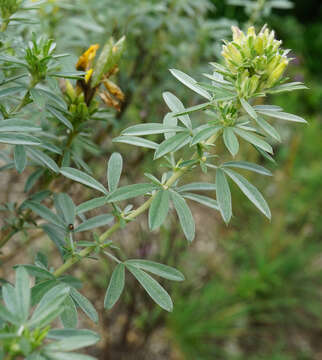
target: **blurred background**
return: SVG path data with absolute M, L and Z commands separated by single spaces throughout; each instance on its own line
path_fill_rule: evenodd
M 219 61 L 222 39 L 231 39 L 230 25 L 238 25 L 242 28 L 254 24 L 258 30 L 265 24 L 274 29 L 286 48 L 292 49 L 293 62 L 287 73 L 292 80 L 305 82 L 309 90 L 273 96 L 266 102 L 282 106 L 287 112 L 297 114 L 309 120 L 308 126 L 277 124 L 283 135 L 283 144 L 274 144 L 276 164 L 270 163 L 246 146 L 239 155 L 240 159 L 261 163 L 275 173 L 272 180 L 254 174 L 250 180 L 265 194 L 273 214 L 271 223 L 262 217 L 237 189 L 232 188 L 234 217 L 228 228 L 216 213 L 197 205 L 192 206 L 197 228 L 196 240 L 189 247 L 173 217 L 158 231 L 152 233 L 148 231 L 145 217 L 115 235 L 114 239 L 128 257 L 141 257 L 173 265 L 185 273 L 186 281 L 172 287 L 168 282 L 164 285 L 171 294 L 175 304 L 173 313 L 168 314 L 158 308 L 128 277 L 126 294 L 109 313 L 103 309 L 104 294 L 112 269 L 106 259 L 99 262 L 86 261 L 82 267 L 75 267 L 74 273 L 83 280 L 86 293 L 100 311 L 100 323 L 96 326 L 82 318 L 83 324 L 98 331 L 103 338 L 97 347 L 87 351 L 100 359 L 173 360 L 322 360 L 322 159 L 322 2 L 318 0 L 296 0 L 291 2 L 282 0 L 73 0 L 49 0 L 44 2 L 39 13 L 40 25 L 25 27 L 24 32 L 38 31 L 54 38 L 60 51 L 72 53 L 66 65 L 72 69 L 79 55 L 92 43 L 103 44 L 110 35 L 116 38 L 126 35 L 126 47 L 117 82 L 126 94 L 126 101 L 120 112 L 110 113 L 107 119 L 98 124 L 95 140 L 97 147 L 89 152 L 87 163 L 98 176 L 104 177 L 105 160 L 112 151 L 120 151 L 125 158 L 126 167 L 122 180 L 124 184 L 142 180 L 145 170 L 157 175 L 160 170 L 152 161 L 152 152 L 114 143 L 110 140 L 129 124 L 161 121 L 167 109 L 162 99 L 162 91 L 173 91 L 188 107 L 199 103 L 200 99 L 172 77 L 168 69 L 177 68 L 200 80 L 210 61 Z M 37 240 L 24 256 L 24 262 L 37 251 L 56 252 L 46 237 Z M 90 199 L 90 192 L 76 185 L 68 193 L 77 199 Z M 2 260 L 8 268 L 19 261 L 14 251 Z M 28 240 L 17 237 L 11 246 L 21 247 Z M 19 183 L 12 173 L 9 181 L 16 184 L 19 194 Z M 225 153 L 223 146 L 218 144 L 218 153 Z M 204 121 L 201 114 L 195 121 Z

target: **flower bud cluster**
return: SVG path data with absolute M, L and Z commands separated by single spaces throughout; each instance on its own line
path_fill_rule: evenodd
M 233 41 L 224 43 L 222 54 L 224 58 L 226 67 L 229 71 L 235 83 L 240 96 L 244 98 L 249 98 L 255 94 L 260 93 L 272 87 L 278 83 L 282 76 L 290 60 L 287 56 L 288 50 L 282 50 L 280 47 L 282 42 L 275 39 L 275 35 L 274 31 L 270 31 L 265 27 L 256 35 L 254 27 L 250 27 L 246 34 L 237 27 L 232 26 L 233 36 Z
M 84 104 L 88 107 L 90 114 L 93 103 L 97 107 L 97 103 L 93 100 L 96 94 L 98 94 L 107 106 L 112 107 L 119 111 L 121 108 L 121 104 L 124 100 L 124 95 L 122 91 L 115 83 L 110 80 L 110 77 L 119 71 L 118 65 L 123 49 L 124 37 L 115 43 L 112 39 L 107 42 L 97 60 L 96 59 L 97 50 L 99 49 L 99 45 L 97 44 L 92 45 L 80 56 L 76 65 L 76 69 L 82 71 L 86 72 L 85 78 L 81 80 L 77 81 L 76 89 L 73 88 L 70 82 L 66 82 L 66 88 L 65 92 L 69 101 L 70 105 L 75 105 L 75 98 L 77 101 L 82 97 Z M 105 88 L 99 89 L 102 84 Z M 74 106 L 71 107 L 75 110 Z
M 48 67 L 50 62 L 53 58 L 52 56 L 56 46 L 56 44 L 51 40 L 46 39 L 41 37 L 38 41 L 34 38 L 32 42 L 30 42 L 25 54 L 25 59 L 28 65 L 28 69 L 32 77 L 34 84 L 46 78 Z
M 238 111 L 236 107 L 236 105 L 234 101 L 225 101 L 223 102 L 219 102 L 217 106 L 218 114 L 220 114 L 220 116 L 219 121 L 225 126 L 233 126 L 237 120 L 238 116 Z
M 1 0 L 0 3 L 0 11 L 1 17 L 3 21 L 7 21 L 11 16 L 17 12 L 22 4 L 22 0 Z

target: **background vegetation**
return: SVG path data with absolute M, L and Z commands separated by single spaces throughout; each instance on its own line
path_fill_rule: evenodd
M 321 338 L 322 334 L 322 230 L 321 213 L 322 205 L 321 128 L 322 86 L 322 6 L 318 0 L 294 1 L 293 9 L 275 9 L 265 12 L 247 12 L 247 6 L 238 6 L 238 1 L 205 0 L 119 1 L 102 0 L 60 1 L 49 0 L 44 2 L 39 13 L 40 24 L 34 28 L 56 39 L 59 52 L 73 52 L 73 57 L 67 59 L 65 64 L 73 70 L 78 57 L 91 43 L 103 44 L 111 34 L 116 38 L 126 35 L 126 47 L 118 76 L 118 83 L 125 93 L 125 102 L 119 112 L 110 113 L 108 120 L 96 128 L 94 154 L 105 156 L 117 150 L 126 155 L 125 174 L 129 182 L 140 181 L 145 170 L 154 166 L 150 153 L 111 143 L 111 139 L 129 124 L 158 121 L 167 111 L 160 95 L 165 90 L 175 91 L 187 106 L 195 105 L 197 100 L 174 80 L 167 69 L 175 67 L 194 76 L 207 70 L 208 62 L 217 60 L 221 45 L 220 40 L 230 35 L 231 24 L 246 24 L 250 21 L 260 27 L 265 23 L 275 29 L 285 48 L 291 48 L 294 60 L 289 69 L 289 77 L 308 84 L 309 90 L 274 96 L 269 101 L 309 120 L 309 126 L 280 127 L 284 140 L 283 145 L 274 144 L 275 158 L 279 165 L 277 172 L 273 163 L 260 159 L 249 147 L 247 157 L 261 162 L 275 174 L 268 187 L 267 180 L 253 175 L 269 202 L 273 216 L 271 222 L 259 216 L 239 191 L 234 191 L 235 205 L 233 220 L 227 228 L 217 215 L 198 205 L 193 207 L 197 228 L 196 241 L 188 247 L 175 220 L 168 220 L 160 232 L 149 233 L 144 219 L 118 234 L 121 246 L 132 256 L 160 261 L 184 270 L 186 281 L 178 286 L 172 285 L 171 292 L 175 305 L 173 313 L 168 314 L 155 307 L 145 293 L 129 282 L 125 297 L 112 311 L 102 310 L 102 301 L 108 280 L 106 274 L 112 271 L 108 262 L 86 263 L 74 270 L 84 282 L 87 295 L 100 311 L 100 321 L 98 326 L 82 318 L 81 323 L 99 332 L 102 338 L 95 350 L 91 349 L 86 352 L 101 359 L 246 360 L 322 360 Z M 46 238 L 34 239 L 20 234 L 2 250 L 0 275 L 7 279 L 13 264 L 32 262 L 35 252 L 50 253 L 56 251 Z M 13 172 L 1 172 L 1 202 L 16 201 L 21 194 L 21 179 Z M 102 178 L 105 171 L 95 155 L 87 160 Z M 75 185 L 70 191 L 74 197 L 85 197 L 84 188 Z M 21 33 L 30 31 L 30 26 L 21 28 Z M 251 1 L 240 1 L 241 5 L 246 5 Z

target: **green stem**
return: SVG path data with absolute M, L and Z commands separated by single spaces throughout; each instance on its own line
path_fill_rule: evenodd
M 0 32 L 5 32 L 9 24 L 10 20 L 8 18 L 7 20 L 3 20 L 2 24 L 1 25 Z
M 0 248 L 2 248 L 11 238 L 13 236 L 19 231 L 15 229 L 14 229 L 2 238 L 1 237 L 0 244 Z
M 74 255 L 70 258 L 53 273 L 57 277 L 61 275 L 76 263 L 84 258 L 89 256 L 93 251 L 93 247 L 89 247 L 82 250 L 76 255 Z M 148 210 L 156 194 L 151 196 L 151 197 L 135 210 L 130 213 L 125 219 L 129 221 L 133 220 L 143 213 Z M 167 188 L 171 187 L 184 173 L 190 169 L 192 165 L 188 165 L 190 166 L 183 167 L 178 170 L 177 168 L 172 175 L 167 181 L 163 187 Z M 107 239 L 115 232 L 121 227 L 120 221 L 118 221 L 110 228 L 99 237 L 99 243 L 102 244 Z M 216 140 L 219 134 L 216 134 L 207 141 L 206 145 L 212 145 Z M 197 158 L 199 154 L 195 153 L 192 158 Z

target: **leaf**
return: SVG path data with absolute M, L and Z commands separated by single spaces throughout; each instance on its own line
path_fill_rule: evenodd
M 29 90 L 30 95 L 34 102 L 36 104 L 41 108 L 42 108 L 46 105 L 47 99 L 47 98 L 44 93 L 35 88 L 33 88 Z
M 153 149 L 157 149 L 158 145 L 158 144 L 152 141 L 142 138 L 134 136 L 120 136 L 115 138 L 114 137 L 113 142 L 115 142 L 124 143 L 141 147 Z
M 70 293 L 72 297 L 78 305 L 84 312 L 93 322 L 98 323 L 98 314 L 96 310 L 89 300 L 80 293 L 74 288 L 71 288 Z
M 49 290 L 42 298 L 40 302 L 36 308 L 31 318 L 28 322 L 28 326 L 32 328 L 40 327 L 44 327 L 50 323 L 54 319 L 59 316 L 64 309 L 62 305 L 68 295 L 69 291 L 69 287 L 63 284 L 59 284 Z
M 217 126 L 212 126 L 205 128 L 198 132 L 194 135 L 191 142 L 191 146 L 206 140 L 208 139 L 222 129 L 222 126 L 219 126 L 215 125 Z
M 57 215 L 50 210 L 45 206 L 39 203 L 32 201 L 28 201 L 27 206 L 29 208 L 41 217 L 46 220 L 64 229 L 66 228 L 64 221 Z
M 106 196 L 102 196 L 102 197 L 95 198 L 85 202 L 81 204 L 76 207 L 76 214 L 78 214 L 78 215 L 83 213 L 103 206 L 107 204 L 107 198 Z
M 46 154 L 38 149 L 28 148 L 28 152 L 30 156 L 46 166 L 48 168 L 54 172 L 58 174 L 60 170 L 58 166 L 53 159 L 52 159 Z
M 16 170 L 20 173 L 22 173 L 23 172 L 25 168 L 27 163 L 27 159 L 25 149 L 23 145 L 16 145 L 14 149 L 14 159 Z
M 278 132 L 277 132 L 275 128 L 262 118 L 260 117 L 258 117 L 256 121 L 259 126 L 269 135 L 276 140 L 280 142 L 281 140 L 281 138 Z
M 176 135 L 169 138 L 165 140 L 160 144 L 155 152 L 154 159 L 157 159 L 165 155 L 170 152 L 173 152 L 178 150 L 189 142 L 190 138 L 190 134 L 185 132 L 185 133 L 176 134 Z
M 15 315 L 10 312 L 0 303 L 0 319 L 4 320 L 3 321 L 18 325 L 20 324 L 20 322 Z
M 23 267 L 19 267 L 16 271 L 16 279 L 15 288 L 17 305 L 17 309 L 18 315 L 22 322 L 25 322 L 27 319 L 29 314 L 30 302 L 31 298 L 30 283 L 29 277 L 27 272 Z
M 77 336 L 96 335 L 97 337 L 97 334 L 93 331 L 85 329 L 53 329 L 49 331 L 47 337 L 48 339 L 59 340 L 71 337 Z
M 18 265 L 18 268 L 23 267 L 30 275 L 36 277 L 34 278 L 49 280 L 55 280 L 55 276 L 53 274 L 46 270 L 38 266 L 26 264 L 26 265 L 21 264 L 23 265 Z
M 239 147 L 239 143 L 237 138 L 232 128 L 228 127 L 225 127 L 223 133 L 223 139 L 226 147 L 234 158 L 237 153 L 238 153 Z
M 185 108 L 181 101 L 173 94 L 170 92 L 164 92 L 163 94 L 163 98 L 166 103 L 172 112 L 175 113 L 185 111 Z M 180 121 L 188 128 L 191 129 L 192 127 L 191 121 L 189 117 L 189 115 L 180 115 L 182 116 L 178 116 Z
M 149 211 L 148 222 L 149 220 L 149 227 L 152 231 L 162 225 L 168 213 L 169 209 L 169 191 L 167 190 L 159 190 L 155 195 L 150 206 Z
M 67 79 L 72 79 L 77 80 L 84 79 L 84 77 L 86 74 L 86 72 L 82 71 L 79 71 L 75 72 L 62 72 L 49 74 L 49 76 L 53 77 L 57 77 Z
M 200 86 L 198 85 L 197 81 L 183 72 L 179 70 L 174 69 L 170 69 L 171 74 L 175 77 L 186 86 L 200 95 L 208 99 L 209 100 L 211 100 L 211 95 L 205 90 Z
M 244 99 L 240 99 L 240 101 L 244 109 L 251 117 L 252 118 L 255 120 L 257 120 L 257 114 L 253 107 Z
M 261 113 L 260 114 L 268 116 L 273 118 L 277 118 L 283 120 L 302 123 L 307 123 L 307 121 L 301 117 L 296 115 L 284 112 L 272 111 L 267 110 L 263 111 L 261 110 L 257 112 Z
M 169 280 L 176 281 L 182 281 L 185 279 L 183 274 L 181 272 L 174 268 L 167 265 L 162 264 L 152 261 L 140 259 L 130 259 L 125 262 L 125 264 L 129 264 L 138 268 L 149 272 Z
M 170 296 L 160 284 L 154 279 L 149 275 L 140 269 L 127 263 L 125 263 L 127 268 L 138 281 L 146 291 L 151 298 L 162 308 L 167 311 L 171 312 L 173 308 L 173 304 Z
M 75 233 L 79 232 L 86 231 L 103 226 L 110 224 L 114 220 L 114 216 L 110 214 L 103 214 L 96 216 L 84 221 L 84 222 L 79 225 L 74 231 Z
M 228 224 L 231 218 L 232 214 L 232 210 L 231 195 L 229 185 L 225 176 L 224 172 L 219 167 L 216 171 L 216 196 L 219 207 L 219 209 L 224 220 L 226 224 Z
M 42 131 L 41 127 L 37 126 L 30 121 L 21 119 L 10 118 L 12 119 L 2 120 L 0 122 L 0 132 L 33 132 Z
M 187 184 L 180 187 L 178 189 L 179 192 L 188 191 L 209 191 L 216 190 L 216 185 L 212 183 L 200 182 L 195 182 L 193 183 Z
M 74 302 L 70 296 L 68 296 L 62 305 L 64 307 L 64 311 L 61 313 L 60 317 L 64 328 L 76 328 L 77 326 L 78 320 L 78 316 L 76 308 Z M 70 339 L 66 339 L 67 342 Z
M 52 288 L 58 284 L 56 279 L 54 280 L 49 280 L 38 282 L 31 290 L 31 306 L 38 304 L 42 297 Z
M 15 288 L 9 283 L 7 283 L 2 286 L 2 296 L 6 307 L 13 316 L 16 316 L 17 314 L 17 310 L 18 308 L 16 292 Z
M 94 357 L 77 353 L 71 352 L 48 352 L 48 350 L 45 354 L 46 356 L 46 360 L 48 359 L 51 360 L 97 360 Z
M 64 193 L 58 193 L 60 194 L 55 194 L 54 198 L 55 202 L 55 206 L 57 211 L 64 220 L 67 225 L 72 224 L 74 224 L 76 215 L 76 208 L 74 203 L 70 196 Z
M 73 126 L 71 122 L 59 111 L 54 108 L 53 106 L 47 105 L 47 110 L 58 120 L 64 125 L 71 130 L 73 130 Z
M 147 123 L 145 124 L 140 124 L 128 127 L 128 128 L 122 131 L 122 135 L 127 135 L 136 136 L 140 135 L 161 134 L 171 132 L 185 131 L 186 129 L 182 127 L 176 126 L 169 126 L 165 127 L 163 124 L 155 123 Z
M 303 83 L 299 82 L 291 82 L 285 84 L 279 85 L 267 90 L 268 93 L 278 93 L 288 91 L 300 90 L 304 89 L 308 89 Z
M 257 173 L 268 176 L 272 176 L 272 173 L 268 170 L 262 166 L 252 163 L 244 161 L 230 161 L 232 162 L 227 162 L 222 165 L 224 167 L 228 167 L 239 168 L 252 171 L 256 173 Z
M 27 90 L 25 89 L 27 88 L 20 86 L 14 86 L 16 87 L 7 88 L 0 90 L 0 97 L 4 97 L 10 95 L 12 95 L 21 91 Z
M 3 143 L 17 145 L 39 145 L 41 144 L 39 139 L 31 135 L 26 134 L 14 133 L 1 133 L 0 131 L 0 143 Z
M 143 183 L 140 184 L 135 184 L 124 186 L 115 190 L 107 197 L 107 201 L 110 202 L 122 201 L 142 195 L 145 195 L 158 187 L 155 184 Z
M 273 111 L 282 111 L 282 108 L 280 106 L 272 105 L 257 105 L 253 107 L 257 112 L 261 110 L 266 111 L 266 110 Z
M 263 150 L 272 154 L 273 152 L 273 150 L 271 146 L 266 142 L 259 137 L 251 133 L 246 131 L 239 128 L 234 128 L 234 132 L 236 133 L 245 140 L 250 143 L 262 149 Z
M 181 226 L 186 237 L 188 241 L 192 241 L 194 239 L 195 235 L 195 224 L 191 211 L 183 197 L 177 193 L 173 192 L 171 192 L 171 198 L 174 206 L 178 215 Z
M 120 297 L 123 291 L 125 282 L 125 268 L 123 263 L 119 263 L 115 268 L 113 272 L 105 295 L 104 304 L 104 308 L 109 309 L 107 310 L 111 309 L 118 300 Z
M 271 217 L 271 213 L 266 201 L 262 195 L 257 189 L 255 186 L 248 182 L 244 177 L 230 169 L 226 169 L 224 170 L 228 175 L 238 186 L 241 190 L 248 198 L 266 217 L 270 219 Z
M 57 342 L 51 343 L 45 346 L 44 349 L 46 351 L 67 351 L 67 352 L 75 350 L 92 345 L 98 342 L 100 338 L 99 337 L 96 333 L 92 332 L 93 333 L 85 333 L 81 335 L 70 336 Z
M 92 177 L 89 175 L 79 170 L 69 167 L 63 167 L 60 169 L 60 173 L 66 177 L 83 184 L 87 186 L 97 190 L 107 195 L 108 193 L 104 186 Z
M 182 196 L 187 199 L 195 201 L 201 204 L 214 209 L 217 210 L 219 210 L 218 202 L 215 200 L 209 197 L 202 195 L 191 193 L 186 193 L 182 194 Z
M 195 112 L 200 110 L 204 110 L 210 106 L 211 104 L 212 106 L 212 102 L 208 102 L 204 103 L 189 107 L 190 108 L 185 108 L 185 110 L 181 112 L 174 113 L 173 116 L 177 117 L 182 116 L 188 114 L 192 112 Z
M 120 178 L 122 172 L 123 162 L 122 156 L 118 153 L 113 153 L 110 158 L 108 162 L 107 174 L 108 186 L 110 192 L 114 191 L 117 188 Z

